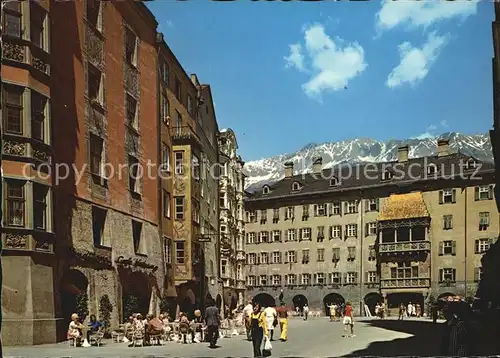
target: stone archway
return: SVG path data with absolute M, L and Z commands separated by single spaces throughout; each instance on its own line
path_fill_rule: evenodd
M 333 304 L 340 305 L 345 303 L 345 300 L 343 296 L 337 293 L 329 293 L 324 297 L 323 301 L 325 313 L 328 317 L 330 315 L 330 311 L 328 307 L 329 306 Z
M 375 308 L 377 304 L 380 304 L 384 302 L 383 296 L 376 292 L 372 292 L 365 295 L 364 299 L 364 303 L 369 309 L 371 314 L 375 316 Z
M 303 308 L 307 303 L 308 305 L 308 300 L 304 295 L 300 294 L 299 295 L 295 295 L 292 299 L 293 305 L 294 305 L 294 309 L 297 310 L 297 308 L 299 308 L 299 312 L 302 312 Z
M 260 293 L 255 296 L 254 296 L 252 300 L 255 306 L 256 303 L 260 304 L 263 307 L 268 307 L 270 306 L 275 307 L 276 305 L 275 298 L 271 295 L 267 293 Z
M 398 309 L 401 304 L 404 304 L 406 307 L 410 302 L 413 304 L 419 303 L 420 307 L 424 307 L 424 297 L 423 293 L 415 292 L 394 292 L 396 293 L 391 293 L 387 295 L 387 304 L 389 309 Z
M 87 299 L 88 300 L 87 293 L 88 284 L 89 284 L 87 277 L 80 271 L 76 269 L 70 269 L 65 272 L 61 279 L 60 286 L 61 284 L 61 308 L 64 319 L 68 324 L 71 320 L 71 315 L 74 313 L 78 313 L 83 316 L 82 312 L 78 312 L 79 301 Z M 87 317 L 79 317 L 82 321 Z M 88 306 L 88 301 L 87 302 L 87 308 Z
M 149 313 L 152 291 L 152 286 L 149 277 L 145 274 L 141 272 L 120 272 L 120 278 L 122 289 L 122 313 L 124 322 L 129 316 L 135 313 L 139 313 L 144 316 Z

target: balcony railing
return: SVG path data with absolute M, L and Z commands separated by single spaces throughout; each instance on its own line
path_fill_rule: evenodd
M 174 141 L 174 144 L 182 144 L 186 143 L 187 144 L 194 143 L 200 145 L 200 140 L 198 136 L 194 130 L 189 126 L 172 126 L 171 129 L 172 141 Z
M 379 253 L 385 253 L 406 252 L 427 251 L 431 251 L 431 245 L 430 241 L 412 241 L 408 242 L 384 243 L 379 243 Z
M 400 279 L 381 279 L 381 289 L 400 288 L 421 288 L 430 287 L 430 278 L 404 278 Z

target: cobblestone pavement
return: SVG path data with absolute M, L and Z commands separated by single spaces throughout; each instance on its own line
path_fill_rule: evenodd
M 427 320 L 413 320 L 399 321 L 392 319 L 381 320 L 375 319 L 359 321 L 355 322 L 355 337 L 350 338 L 342 337 L 343 327 L 340 322 L 331 322 L 326 318 L 314 318 L 306 322 L 297 318 L 290 320 L 289 331 L 289 338 L 287 342 L 273 341 L 272 357 L 328 357 L 351 356 L 399 356 L 403 355 L 424 356 L 433 356 L 438 355 L 437 347 L 439 343 L 437 336 L 439 324 L 435 325 Z M 100 347 L 80 348 L 70 348 L 67 342 L 57 344 L 28 347 L 4 347 L 4 357 L 130 357 L 248 357 L 252 355 L 252 345 L 242 335 L 231 338 L 225 338 L 218 341 L 219 348 L 209 349 L 207 343 L 191 344 L 183 344 L 170 342 L 163 346 L 129 348 L 125 343 L 108 343 Z M 279 330 L 276 335 L 279 338 Z

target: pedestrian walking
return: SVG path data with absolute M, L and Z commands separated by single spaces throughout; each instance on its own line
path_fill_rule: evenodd
M 271 306 L 269 306 L 264 309 L 264 311 L 266 318 L 266 322 L 269 332 L 270 336 L 270 340 L 273 341 L 274 334 L 274 330 L 278 323 L 277 313 L 275 308 Z
M 347 302 L 345 306 L 344 316 L 343 320 L 344 328 L 344 337 L 349 336 L 347 335 L 348 327 L 350 328 L 350 337 L 355 337 L 354 332 L 353 325 L 353 311 L 352 306 L 350 302 Z
M 309 312 L 309 308 L 307 304 L 305 304 L 303 308 L 304 320 L 307 321 L 308 319 Z
M 253 301 L 249 300 L 246 305 L 243 309 L 243 318 L 246 330 L 247 340 L 251 342 L 251 326 L 250 317 L 253 311 L 253 307 L 252 302 Z
M 268 337 L 268 330 L 266 320 L 265 313 L 261 311 L 261 307 L 259 303 L 256 303 L 253 308 L 253 312 L 250 317 L 252 342 L 253 347 L 254 357 L 262 357 L 261 347 L 264 337 Z
M 205 311 L 205 322 L 207 329 L 207 338 L 210 343 L 210 348 L 216 348 L 217 340 L 219 336 L 220 318 L 220 314 L 219 310 L 216 306 L 215 302 L 213 299 L 209 301 L 208 306 Z
M 406 309 L 404 304 L 402 302 L 399 307 L 399 313 L 398 320 L 402 320 L 404 319 L 405 311 Z
M 276 309 L 278 315 L 280 327 L 281 334 L 280 336 L 280 340 L 284 342 L 287 341 L 288 321 L 288 308 L 286 307 L 284 302 L 281 302 L 281 306 Z

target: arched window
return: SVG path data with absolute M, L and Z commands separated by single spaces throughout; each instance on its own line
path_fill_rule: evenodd
M 263 188 L 262 194 L 263 193 L 265 195 L 270 193 L 270 189 L 269 186 L 265 185 Z
M 300 184 L 297 182 L 293 182 L 292 187 L 292 191 L 299 191 L 300 189 Z
M 477 164 L 476 162 L 473 158 L 469 158 L 466 163 L 465 168 L 468 170 L 475 169 Z
M 437 172 L 437 166 L 435 164 L 431 163 L 427 166 L 427 175 L 435 175 Z
M 330 186 L 336 186 L 340 184 L 340 183 L 338 179 L 339 178 L 333 177 L 330 180 Z
M 382 180 L 384 181 L 391 180 L 393 176 L 393 172 L 390 170 L 389 169 L 385 170 L 382 174 Z

